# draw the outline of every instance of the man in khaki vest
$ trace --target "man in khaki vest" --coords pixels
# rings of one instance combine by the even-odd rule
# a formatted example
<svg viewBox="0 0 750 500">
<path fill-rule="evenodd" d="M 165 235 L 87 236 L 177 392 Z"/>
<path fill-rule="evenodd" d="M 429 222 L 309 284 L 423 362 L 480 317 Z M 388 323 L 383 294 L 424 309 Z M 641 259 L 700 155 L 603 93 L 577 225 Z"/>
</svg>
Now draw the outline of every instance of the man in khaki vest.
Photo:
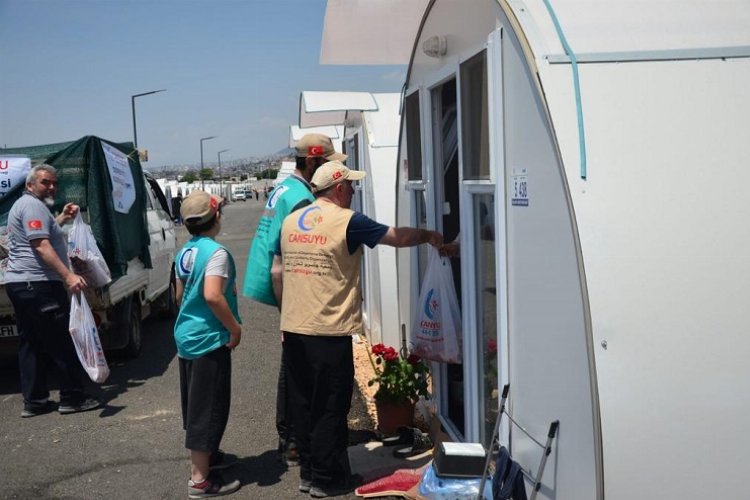
<svg viewBox="0 0 750 500">
<path fill-rule="evenodd" d="M 281 307 L 281 326 L 285 344 L 284 353 L 288 374 L 288 389 L 300 459 L 300 490 L 318 498 L 339 495 L 350 491 L 353 487 L 347 451 L 348 439 L 347 415 L 351 404 L 354 372 L 351 335 L 362 333 L 360 274 L 363 243 L 372 249 L 378 243 L 400 248 L 429 243 L 436 247 L 442 244 L 442 235 L 434 231 L 412 228 L 397 228 L 385 226 L 349 209 L 354 191 L 352 183 L 365 177 L 364 172 L 350 170 L 337 160 L 322 165 L 312 177 L 311 184 L 317 197 L 314 203 L 291 213 L 283 222 L 280 241 L 271 271 L 275 296 Z"/>
</svg>

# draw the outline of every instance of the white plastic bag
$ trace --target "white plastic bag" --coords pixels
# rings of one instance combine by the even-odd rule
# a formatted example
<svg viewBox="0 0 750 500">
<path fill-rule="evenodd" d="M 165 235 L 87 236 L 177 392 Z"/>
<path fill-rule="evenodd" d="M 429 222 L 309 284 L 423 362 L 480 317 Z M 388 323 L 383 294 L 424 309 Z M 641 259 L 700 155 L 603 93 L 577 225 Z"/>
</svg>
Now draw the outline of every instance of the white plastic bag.
<svg viewBox="0 0 750 500">
<path fill-rule="evenodd" d="M 90 226 L 84 222 L 79 211 L 74 220 L 72 229 L 68 237 L 68 253 L 74 272 L 84 277 L 89 287 L 101 287 L 111 282 L 111 274 L 105 260 L 98 247 Z"/>
<path fill-rule="evenodd" d="M 412 327 L 410 341 L 410 352 L 429 360 L 452 363 L 462 363 L 461 344 L 462 321 L 449 258 L 440 257 L 437 251 L 430 247 L 428 265 L 425 273 Z"/>
<path fill-rule="evenodd" d="M 80 292 L 72 295 L 69 325 L 69 332 L 72 338 L 80 362 L 93 382 L 102 383 L 106 380 L 110 373 L 99 338 L 96 325 L 91 311 L 84 294 Z"/>
</svg>

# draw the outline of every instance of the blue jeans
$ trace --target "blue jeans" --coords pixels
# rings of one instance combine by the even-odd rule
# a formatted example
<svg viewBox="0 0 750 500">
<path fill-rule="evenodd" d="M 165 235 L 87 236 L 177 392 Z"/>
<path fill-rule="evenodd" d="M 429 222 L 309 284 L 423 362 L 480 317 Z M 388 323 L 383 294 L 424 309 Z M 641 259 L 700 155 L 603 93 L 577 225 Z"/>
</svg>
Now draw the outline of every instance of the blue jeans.
<svg viewBox="0 0 750 500">
<path fill-rule="evenodd" d="M 24 282 L 6 283 L 6 290 L 15 310 L 16 322 L 20 342 L 18 354 L 22 395 L 26 406 L 31 407 L 44 404 L 49 396 L 47 377 L 51 366 L 56 366 L 60 392 L 60 404 L 78 404 L 83 397 L 85 373 L 77 357 L 73 343 L 69 334 L 69 319 L 70 305 L 68 295 L 61 281 L 41 281 L 39 282 Z"/>
</svg>

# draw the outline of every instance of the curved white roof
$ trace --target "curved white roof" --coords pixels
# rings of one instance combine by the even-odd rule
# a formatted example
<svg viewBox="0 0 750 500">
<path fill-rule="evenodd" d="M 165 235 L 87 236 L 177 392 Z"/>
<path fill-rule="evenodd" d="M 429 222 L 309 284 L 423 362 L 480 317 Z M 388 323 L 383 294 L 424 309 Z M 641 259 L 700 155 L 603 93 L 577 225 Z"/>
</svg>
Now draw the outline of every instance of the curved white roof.
<svg viewBox="0 0 750 500">
<path fill-rule="evenodd" d="M 537 57 L 559 54 L 565 54 L 553 21 L 555 16 L 571 49 L 576 55 L 609 53 L 618 54 L 617 58 L 627 59 L 629 53 L 673 51 L 688 53 L 697 49 L 726 49 L 750 46 L 750 3 L 746 0 L 611 0 L 554 0 L 550 2 L 553 10 L 551 15 L 543 0 L 507 0 L 508 4 L 523 27 Z"/>
<path fill-rule="evenodd" d="M 733 55 L 750 55 L 750 0 L 549 0 L 554 14 L 549 12 L 543 0 L 496 0 L 517 18 L 529 41 L 536 57 L 559 56 L 565 53 L 553 21 L 553 15 L 559 22 L 563 34 L 575 55 L 614 54 L 614 58 L 627 59 L 634 53 L 677 52 L 677 57 L 690 57 L 697 52 L 708 56 Z M 427 2 L 398 0 L 328 0 L 322 43 L 321 64 L 408 64 L 414 42 Z M 398 43 L 383 43 L 396 39 Z"/>
</svg>

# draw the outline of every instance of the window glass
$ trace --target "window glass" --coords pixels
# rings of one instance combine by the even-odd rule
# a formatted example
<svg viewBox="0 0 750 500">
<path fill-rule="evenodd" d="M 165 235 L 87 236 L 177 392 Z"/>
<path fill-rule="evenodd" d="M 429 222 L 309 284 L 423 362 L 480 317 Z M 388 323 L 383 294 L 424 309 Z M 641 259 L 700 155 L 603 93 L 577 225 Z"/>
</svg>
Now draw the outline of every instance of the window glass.
<svg viewBox="0 0 750 500">
<path fill-rule="evenodd" d="M 420 180 L 423 178 L 422 171 L 422 165 L 420 112 L 419 105 L 419 92 L 415 92 L 405 98 L 406 137 L 407 141 L 408 175 L 408 180 Z"/>
<path fill-rule="evenodd" d="M 475 251 L 474 259 L 476 278 L 476 306 L 477 330 L 480 359 L 477 364 L 480 383 L 480 393 L 483 423 L 480 427 L 482 434 L 482 441 L 487 445 L 492 433 L 498 407 L 498 366 L 496 276 L 494 205 L 494 196 L 490 194 L 474 194 L 472 203 Z"/>
<path fill-rule="evenodd" d="M 145 195 L 147 209 L 153 209 L 154 207 L 153 200 L 153 196 L 154 196 L 150 186 L 148 185 L 147 180 L 146 182 L 144 178 L 144 182 L 146 197 Z"/>
<path fill-rule="evenodd" d="M 487 83 L 486 51 L 483 51 L 463 63 L 460 70 L 461 82 L 461 129 L 463 172 L 463 179 L 468 180 L 489 179 L 489 151 L 488 128 Z"/>
</svg>

